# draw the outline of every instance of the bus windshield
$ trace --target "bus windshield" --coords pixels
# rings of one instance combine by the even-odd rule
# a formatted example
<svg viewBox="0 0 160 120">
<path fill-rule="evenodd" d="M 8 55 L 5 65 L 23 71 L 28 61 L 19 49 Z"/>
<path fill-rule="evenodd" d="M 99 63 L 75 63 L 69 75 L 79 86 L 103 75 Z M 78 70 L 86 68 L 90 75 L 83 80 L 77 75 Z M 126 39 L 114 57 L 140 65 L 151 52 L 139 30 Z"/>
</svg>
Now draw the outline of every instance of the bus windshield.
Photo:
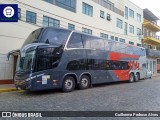
<svg viewBox="0 0 160 120">
<path fill-rule="evenodd" d="M 26 52 L 24 56 L 23 57 L 21 56 L 22 57 L 19 56 L 18 58 L 16 70 L 16 73 L 30 73 L 28 72 L 32 71 L 33 67 L 32 68 L 33 62 L 33 60 L 35 56 L 35 50 L 30 51 Z"/>
<path fill-rule="evenodd" d="M 55 29 L 51 28 L 47 28 L 43 34 L 41 39 L 40 42 L 42 43 L 46 43 L 52 45 L 64 45 L 66 41 L 71 33 L 71 31 L 70 30 L 54 28 Z"/>
<path fill-rule="evenodd" d="M 31 43 L 44 43 L 54 45 L 64 45 L 66 40 L 67 40 L 70 34 L 71 34 L 71 30 L 63 29 L 56 28 L 50 27 L 48 28 L 41 28 L 36 30 L 31 33 L 25 41 L 23 45 L 24 46 Z"/>
<path fill-rule="evenodd" d="M 38 29 L 32 32 L 25 41 L 23 45 L 24 46 L 27 44 L 36 42 L 39 38 L 43 30 L 43 28 L 39 28 L 41 29 Z"/>
</svg>

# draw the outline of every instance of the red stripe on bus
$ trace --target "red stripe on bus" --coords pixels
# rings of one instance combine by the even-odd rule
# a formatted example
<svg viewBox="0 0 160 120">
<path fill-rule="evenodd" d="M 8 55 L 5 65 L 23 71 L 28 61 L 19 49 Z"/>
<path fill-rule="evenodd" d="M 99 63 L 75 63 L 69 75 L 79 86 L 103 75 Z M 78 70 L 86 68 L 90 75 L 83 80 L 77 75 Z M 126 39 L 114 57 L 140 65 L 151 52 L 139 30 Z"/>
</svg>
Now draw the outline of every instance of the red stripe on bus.
<svg viewBox="0 0 160 120">
<path fill-rule="evenodd" d="M 136 68 L 140 69 L 139 66 L 138 62 L 130 61 L 129 64 L 130 68 L 127 70 L 113 70 L 113 71 L 115 74 L 119 79 L 120 80 L 122 81 L 129 80 L 129 73 L 131 69 L 136 69 Z M 128 58 L 139 59 L 140 56 L 135 55 L 131 55 L 127 54 L 114 52 L 110 52 L 109 57 L 110 60 L 115 60 L 120 61 L 122 57 L 123 58 Z"/>
<path fill-rule="evenodd" d="M 110 52 L 109 55 L 109 59 L 111 60 L 115 60 L 120 61 L 121 58 L 132 58 L 139 59 L 140 56 L 127 54 L 114 52 Z"/>
</svg>

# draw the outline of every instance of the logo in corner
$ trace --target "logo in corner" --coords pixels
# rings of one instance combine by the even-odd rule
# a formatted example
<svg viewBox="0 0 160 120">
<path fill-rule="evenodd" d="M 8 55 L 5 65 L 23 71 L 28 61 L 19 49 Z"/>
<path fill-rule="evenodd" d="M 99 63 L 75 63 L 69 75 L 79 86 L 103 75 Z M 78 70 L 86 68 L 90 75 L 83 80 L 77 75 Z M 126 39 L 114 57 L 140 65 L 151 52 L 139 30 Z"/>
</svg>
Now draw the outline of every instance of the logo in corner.
<svg viewBox="0 0 160 120">
<path fill-rule="evenodd" d="M 14 14 L 15 13 L 13 8 L 9 6 L 8 6 L 4 8 L 3 13 L 5 17 L 9 18 L 13 16 Z"/>
<path fill-rule="evenodd" d="M 0 4 L 0 22 L 18 22 L 18 4 Z"/>
</svg>

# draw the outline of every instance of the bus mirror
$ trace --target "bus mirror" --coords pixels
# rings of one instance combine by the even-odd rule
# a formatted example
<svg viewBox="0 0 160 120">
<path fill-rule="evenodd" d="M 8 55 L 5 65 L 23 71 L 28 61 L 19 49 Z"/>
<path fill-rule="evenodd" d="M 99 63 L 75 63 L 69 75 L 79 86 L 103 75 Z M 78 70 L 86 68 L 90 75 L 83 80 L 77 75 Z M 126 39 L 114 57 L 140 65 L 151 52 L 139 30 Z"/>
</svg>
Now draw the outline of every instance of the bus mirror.
<svg viewBox="0 0 160 120">
<path fill-rule="evenodd" d="M 14 50 L 7 53 L 7 61 L 9 61 L 9 59 L 10 55 L 14 55 L 17 56 L 19 54 L 20 50 L 18 49 L 19 50 Z"/>
</svg>

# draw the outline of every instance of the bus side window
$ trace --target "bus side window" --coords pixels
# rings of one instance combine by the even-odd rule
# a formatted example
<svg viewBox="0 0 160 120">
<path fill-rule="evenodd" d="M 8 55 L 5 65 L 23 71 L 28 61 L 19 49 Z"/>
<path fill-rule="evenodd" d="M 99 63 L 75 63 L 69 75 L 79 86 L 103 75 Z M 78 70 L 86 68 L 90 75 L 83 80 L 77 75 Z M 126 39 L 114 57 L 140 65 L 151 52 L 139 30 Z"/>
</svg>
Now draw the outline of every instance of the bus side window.
<svg viewBox="0 0 160 120">
<path fill-rule="evenodd" d="M 146 56 L 146 52 L 145 49 L 141 48 L 137 48 L 139 49 L 139 55 L 142 56 Z"/>
<path fill-rule="evenodd" d="M 120 43 L 119 42 L 120 48 L 120 50 L 118 50 L 122 53 L 125 53 L 126 46 L 124 44 Z"/>
<path fill-rule="evenodd" d="M 78 70 L 78 64 L 79 66 L 78 60 L 73 60 L 69 62 L 67 66 L 67 70 Z"/>
<path fill-rule="evenodd" d="M 126 54 L 134 54 L 133 49 L 133 47 L 131 46 L 126 46 Z"/>
<path fill-rule="evenodd" d="M 110 51 L 115 51 L 115 43 L 112 41 L 108 41 L 108 47 Z"/>
<path fill-rule="evenodd" d="M 91 37 L 87 35 L 83 35 L 82 33 L 82 41 L 84 45 L 84 48 L 91 48 L 91 43 L 90 40 L 91 42 Z"/>
<path fill-rule="evenodd" d="M 115 50 L 113 51 L 118 52 L 120 52 L 120 49 L 122 49 L 122 47 L 118 45 L 120 44 L 117 42 L 113 43 L 115 44 Z"/>
<path fill-rule="evenodd" d="M 104 40 L 104 46 L 106 51 L 109 51 L 109 41 L 108 40 Z"/>
<path fill-rule="evenodd" d="M 141 53 L 141 52 L 138 47 L 133 47 L 133 54 L 136 55 L 140 55 Z"/>
<path fill-rule="evenodd" d="M 100 39 L 95 37 L 91 37 L 91 48 L 94 49 L 104 50 L 104 43 L 103 39 Z"/>
<path fill-rule="evenodd" d="M 82 40 L 81 35 L 82 34 L 77 33 L 73 33 L 68 43 L 67 47 L 70 48 L 83 48 Z"/>
<path fill-rule="evenodd" d="M 50 69 L 57 67 L 59 62 L 60 56 L 58 55 L 56 55 L 55 50 L 56 52 L 55 48 L 49 47 L 51 48 L 38 48 L 37 57 L 37 66 L 36 64 L 37 71 L 45 70 Z"/>
</svg>

